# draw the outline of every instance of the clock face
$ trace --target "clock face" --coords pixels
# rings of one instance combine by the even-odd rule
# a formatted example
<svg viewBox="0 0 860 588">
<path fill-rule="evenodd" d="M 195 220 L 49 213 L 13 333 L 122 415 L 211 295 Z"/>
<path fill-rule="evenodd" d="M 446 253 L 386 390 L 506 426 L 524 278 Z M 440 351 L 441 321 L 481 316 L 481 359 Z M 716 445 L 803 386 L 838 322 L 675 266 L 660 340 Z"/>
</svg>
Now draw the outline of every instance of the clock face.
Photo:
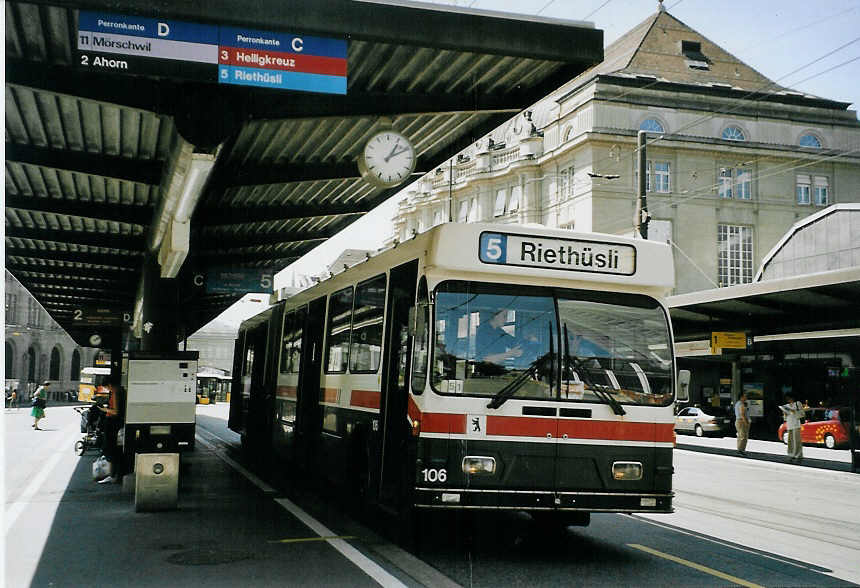
<svg viewBox="0 0 860 588">
<path fill-rule="evenodd" d="M 97 346 L 101 344 L 102 340 L 101 336 L 97 334 L 92 334 L 89 339 L 89 343 L 93 346 Z"/>
<path fill-rule="evenodd" d="M 363 176 L 369 181 L 379 186 L 388 187 L 396 186 L 408 179 L 414 169 L 416 160 L 414 148 L 405 136 L 393 130 L 386 130 L 373 134 L 365 146 L 359 161 L 359 166 Z"/>
</svg>

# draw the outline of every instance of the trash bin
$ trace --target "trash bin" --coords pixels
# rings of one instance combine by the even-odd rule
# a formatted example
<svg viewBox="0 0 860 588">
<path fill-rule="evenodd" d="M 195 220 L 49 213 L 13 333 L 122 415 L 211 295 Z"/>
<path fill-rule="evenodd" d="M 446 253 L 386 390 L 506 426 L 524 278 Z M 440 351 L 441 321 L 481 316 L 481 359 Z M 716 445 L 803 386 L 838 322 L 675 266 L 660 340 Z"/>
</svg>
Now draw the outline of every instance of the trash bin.
<svg viewBox="0 0 860 588">
<path fill-rule="evenodd" d="M 177 508 L 178 499 L 179 453 L 138 453 L 135 457 L 135 508 L 136 512 L 149 511 L 168 510 Z"/>
</svg>

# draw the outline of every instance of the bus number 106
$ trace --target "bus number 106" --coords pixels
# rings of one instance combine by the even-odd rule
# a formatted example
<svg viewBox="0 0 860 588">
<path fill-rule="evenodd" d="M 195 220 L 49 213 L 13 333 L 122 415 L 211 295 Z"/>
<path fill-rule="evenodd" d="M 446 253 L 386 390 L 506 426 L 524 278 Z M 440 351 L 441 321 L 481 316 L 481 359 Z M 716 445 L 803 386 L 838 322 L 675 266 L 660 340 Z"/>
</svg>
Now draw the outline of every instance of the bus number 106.
<svg viewBox="0 0 860 588">
<path fill-rule="evenodd" d="M 439 482 L 443 483 L 447 481 L 447 473 L 446 469 L 423 469 L 421 472 L 424 482 Z"/>
</svg>

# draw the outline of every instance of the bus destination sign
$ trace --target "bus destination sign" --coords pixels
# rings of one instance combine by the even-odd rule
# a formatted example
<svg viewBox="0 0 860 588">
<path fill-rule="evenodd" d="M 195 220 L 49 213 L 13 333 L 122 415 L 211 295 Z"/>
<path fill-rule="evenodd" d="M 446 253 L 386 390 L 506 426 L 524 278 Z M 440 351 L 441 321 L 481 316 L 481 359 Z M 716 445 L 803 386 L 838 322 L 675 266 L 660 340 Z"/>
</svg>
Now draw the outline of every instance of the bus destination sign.
<svg viewBox="0 0 860 588">
<path fill-rule="evenodd" d="M 347 70 L 347 42 L 343 40 L 184 22 L 88 11 L 81 11 L 79 19 L 77 64 L 87 69 L 120 73 L 172 77 L 217 83 L 323 93 L 346 94 Z"/>
<path fill-rule="evenodd" d="M 636 249 L 632 245 L 573 239 L 554 239 L 527 235 L 484 232 L 479 237 L 479 260 L 484 263 L 551 269 L 555 269 L 621 275 L 633 275 L 636 270 Z"/>
</svg>

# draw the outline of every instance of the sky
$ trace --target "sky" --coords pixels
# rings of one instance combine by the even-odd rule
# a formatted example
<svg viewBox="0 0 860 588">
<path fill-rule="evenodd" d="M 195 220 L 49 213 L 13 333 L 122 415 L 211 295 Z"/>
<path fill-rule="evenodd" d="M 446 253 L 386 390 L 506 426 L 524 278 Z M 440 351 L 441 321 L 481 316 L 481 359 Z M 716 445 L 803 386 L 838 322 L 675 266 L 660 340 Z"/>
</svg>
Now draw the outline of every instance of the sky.
<svg viewBox="0 0 860 588">
<path fill-rule="evenodd" d="M 852 103 L 851 109 L 857 110 L 860 103 L 860 0 L 667 0 L 663 3 L 669 13 L 778 84 L 821 97 Z M 427 3 L 459 10 L 488 10 L 539 16 L 545 18 L 592 22 L 595 27 L 604 31 L 604 46 L 608 45 L 657 11 L 657 0 L 423 0 Z M 293 274 L 319 274 L 346 248 L 377 250 L 391 231 L 391 218 L 409 186 L 405 184 L 402 191 L 276 275 L 275 288 L 291 284 Z M 235 324 L 262 309 L 261 303 L 239 302 L 218 318 Z"/>
</svg>

